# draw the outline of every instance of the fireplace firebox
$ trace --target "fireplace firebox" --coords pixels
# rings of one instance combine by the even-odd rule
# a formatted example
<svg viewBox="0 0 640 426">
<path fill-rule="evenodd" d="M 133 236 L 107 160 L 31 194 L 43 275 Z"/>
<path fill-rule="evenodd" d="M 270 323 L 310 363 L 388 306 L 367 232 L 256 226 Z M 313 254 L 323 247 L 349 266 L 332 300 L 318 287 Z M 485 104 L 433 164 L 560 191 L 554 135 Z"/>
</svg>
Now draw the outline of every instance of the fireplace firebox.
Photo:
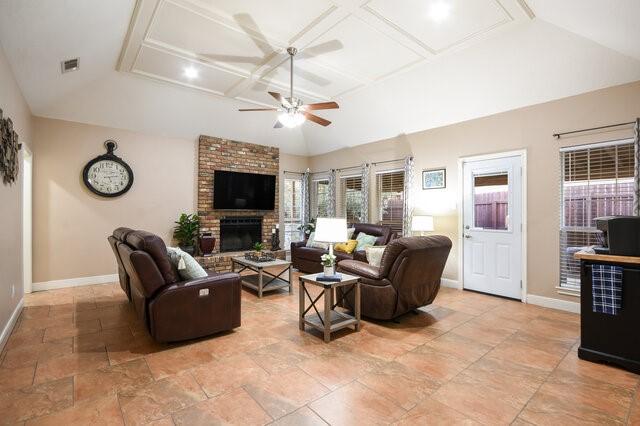
<svg viewBox="0 0 640 426">
<path fill-rule="evenodd" d="M 220 219 L 220 251 L 225 252 L 249 250 L 253 248 L 254 244 L 262 241 L 262 217 L 224 217 Z"/>
</svg>

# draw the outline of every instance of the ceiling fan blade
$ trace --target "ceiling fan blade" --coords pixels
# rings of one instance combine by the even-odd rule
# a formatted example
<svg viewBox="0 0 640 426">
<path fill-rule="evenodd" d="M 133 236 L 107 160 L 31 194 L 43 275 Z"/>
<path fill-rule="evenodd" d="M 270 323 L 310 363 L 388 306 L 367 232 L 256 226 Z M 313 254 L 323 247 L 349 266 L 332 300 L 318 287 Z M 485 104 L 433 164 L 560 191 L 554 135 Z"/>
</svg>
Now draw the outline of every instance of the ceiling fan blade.
<svg viewBox="0 0 640 426">
<path fill-rule="evenodd" d="M 253 42 L 261 51 L 265 56 L 265 57 L 273 54 L 276 50 L 266 41 L 267 39 L 262 32 L 259 27 L 250 14 L 244 13 L 239 13 L 232 16 L 236 22 L 246 34 L 250 37 Z"/>
<path fill-rule="evenodd" d="M 283 124 L 278 120 L 277 120 L 273 127 L 274 128 L 276 129 L 284 127 L 283 126 Z"/>
<path fill-rule="evenodd" d="M 342 49 L 344 47 L 342 43 L 338 40 L 332 40 L 330 41 L 324 42 L 304 49 L 300 54 L 300 59 L 307 59 L 315 57 L 323 54 L 328 53 Z"/>
<path fill-rule="evenodd" d="M 238 111 L 244 112 L 253 111 L 276 111 L 279 109 L 277 108 L 251 108 L 247 109 L 239 109 Z"/>
<path fill-rule="evenodd" d="M 309 111 L 314 110 L 339 109 L 339 105 L 335 102 L 323 102 L 321 103 L 317 103 L 304 105 L 303 104 L 302 109 Z"/>
<path fill-rule="evenodd" d="M 291 105 L 288 100 L 279 93 L 275 92 L 267 92 L 285 107 L 290 109 Z"/>
<path fill-rule="evenodd" d="M 226 62 L 242 64 L 247 63 L 245 64 L 260 65 L 264 59 L 259 57 L 232 55 L 215 54 L 200 54 L 204 57 L 213 61 L 220 62 Z"/>
<path fill-rule="evenodd" d="M 306 120 L 312 121 L 323 126 L 327 126 L 331 124 L 331 121 L 325 119 L 315 115 L 308 112 L 303 111 L 302 114 L 308 119 Z"/>
</svg>

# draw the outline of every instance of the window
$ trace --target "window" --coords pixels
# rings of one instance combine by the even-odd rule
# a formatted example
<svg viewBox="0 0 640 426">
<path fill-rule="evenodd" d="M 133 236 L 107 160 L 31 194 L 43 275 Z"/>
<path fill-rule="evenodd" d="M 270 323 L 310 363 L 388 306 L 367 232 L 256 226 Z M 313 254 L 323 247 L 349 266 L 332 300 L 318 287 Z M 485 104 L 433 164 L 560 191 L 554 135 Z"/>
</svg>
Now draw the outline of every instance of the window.
<svg viewBox="0 0 640 426">
<path fill-rule="evenodd" d="M 302 180 L 294 178 L 292 179 L 286 178 L 284 182 L 284 248 L 289 249 L 291 242 L 299 241 L 303 239 L 302 232 L 299 228 L 302 224 L 302 197 L 301 188 Z"/>
<path fill-rule="evenodd" d="M 387 225 L 391 227 L 395 232 L 402 233 L 403 223 L 404 195 L 404 171 L 390 171 L 388 172 L 381 172 L 377 174 L 376 181 L 377 192 L 376 191 L 380 224 Z"/>
<path fill-rule="evenodd" d="M 509 230 L 508 218 L 509 178 L 508 173 L 499 173 L 501 174 L 481 175 L 474 176 L 474 227 L 489 230 Z"/>
<path fill-rule="evenodd" d="M 342 215 L 347 218 L 347 223 L 358 223 L 362 222 L 363 204 L 362 181 L 362 176 L 341 177 L 341 205 Z"/>
<path fill-rule="evenodd" d="M 613 144 L 598 144 L 585 147 L 569 148 L 561 151 L 561 217 L 560 240 L 560 287 L 579 291 L 580 279 L 580 263 L 573 258 L 573 254 L 582 247 L 600 244 L 594 218 L 610 215 L 632 215 L 633 207 L 633 180 L 635 163 L 633 143 L 624 142 Z"/>
<path fill-rule="evenodd" d="M 328 217 L 329 197 L 329 182 L 327 178 L 322 180 L 317 180 L 313 181 L 312 185 L 313 189 L 312 218 L 322 217 Z"/>
</svg>

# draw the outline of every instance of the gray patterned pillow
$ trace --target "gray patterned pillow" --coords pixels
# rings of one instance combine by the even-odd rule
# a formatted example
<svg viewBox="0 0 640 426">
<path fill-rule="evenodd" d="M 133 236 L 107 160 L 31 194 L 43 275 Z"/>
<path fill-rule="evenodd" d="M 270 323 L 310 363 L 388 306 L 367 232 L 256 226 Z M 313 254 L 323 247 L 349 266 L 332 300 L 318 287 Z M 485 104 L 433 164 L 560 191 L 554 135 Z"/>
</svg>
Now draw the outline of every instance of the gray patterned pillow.
<svg viewBox="0 0 640 426">
<path fill-rule="evenodd" d="M 193 257 L 179 248 L 167 247 L 167 253 L 172 263 L 177 269 L 182 280 L 188 280 L 207 277 L 207 273 Z"/>
</svg>

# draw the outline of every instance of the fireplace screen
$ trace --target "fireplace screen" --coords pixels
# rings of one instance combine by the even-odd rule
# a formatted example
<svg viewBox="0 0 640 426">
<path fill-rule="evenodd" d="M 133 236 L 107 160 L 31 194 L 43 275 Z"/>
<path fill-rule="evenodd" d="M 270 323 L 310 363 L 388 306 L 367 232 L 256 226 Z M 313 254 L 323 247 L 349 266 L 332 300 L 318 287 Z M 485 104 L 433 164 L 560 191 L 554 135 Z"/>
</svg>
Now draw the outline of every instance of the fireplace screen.
<svg viewBox="0 0 640 426">
<path fill-rule="evenodd" d="M 220 251 L 225 252 L 249 250 L 252 249 L 255 243 L 262 241 L 262 217 L 231 217 L 220 219 Z"/>
</svg>

